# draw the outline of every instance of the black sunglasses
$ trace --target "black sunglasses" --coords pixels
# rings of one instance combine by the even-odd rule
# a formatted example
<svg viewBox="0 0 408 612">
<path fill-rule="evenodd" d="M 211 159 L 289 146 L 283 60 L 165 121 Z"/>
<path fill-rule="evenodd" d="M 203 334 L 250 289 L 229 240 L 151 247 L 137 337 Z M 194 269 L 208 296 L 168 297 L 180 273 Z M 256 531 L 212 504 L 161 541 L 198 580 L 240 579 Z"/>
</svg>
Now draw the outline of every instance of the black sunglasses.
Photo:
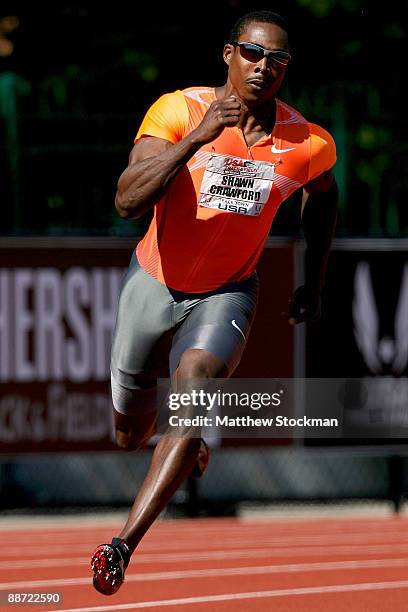
<svg viewBox="0 0 408 612">
<path fill-rule="evenodd" d="M 253 43 L 243 42 L 238 42 L 235 46 L 239 46 L 241 51 L 241 55 L 250 62 L 256 63 L 261 61 L 265 56 L 269 62 L 285 67 L 287 66 L 291 59 L 291 56 L 288 52 L 280 50 L 266 50 L 261 46 Z"/>
</svg>

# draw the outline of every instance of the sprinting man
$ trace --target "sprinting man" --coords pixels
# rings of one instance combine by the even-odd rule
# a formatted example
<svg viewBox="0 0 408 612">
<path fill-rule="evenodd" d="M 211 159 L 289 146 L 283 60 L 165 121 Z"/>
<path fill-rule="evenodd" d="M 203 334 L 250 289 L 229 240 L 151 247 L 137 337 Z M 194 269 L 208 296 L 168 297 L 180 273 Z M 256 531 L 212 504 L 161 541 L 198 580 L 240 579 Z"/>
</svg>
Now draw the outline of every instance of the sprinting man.
<svg viewBox="0 0 408 612">
<path fill-rule="evenodd" d="M 155 431 L 156 412 L 153 399 L 157 380 L 157 354 L 163 355 L 162 340 L 173 334 L 169 360 L 172 383 L 178 393 L 190 392 L 194 379 L 229 377 L 241 359 L 256 309 L 258 284 L 255 269 L 275 215 L 282 202 L 298 188 L 304 187 L 302 218 L 307 245 L 305 284 L 295 291 L 286 315 L 291 325 L 320 318 L 320 298 L 336 217 L 337 188 L 331 170 L 336 160 L 335 143 L 327 131 L 307 121 L 300 113 L 276 98 L 291 58 L 284 18 L 267 10 L 244 15 L 234 26 L 222 56 L 228 68 L 227 82 L 219 88 L 201 86 L 166 94 L 153 104 L 139 128 L 127 167 L 119 179 L 115 205 L 121 217 L 134 220 L 154 207 L 154 217 L 146 234 L 135 250 L 121 294 L 112 350 L 111 379 L 117 441 L 120 448 L 135 449 L 145 444 Z M 208 449 L 200 437 L 163 435 L 155 447 L 149 472 L 137 496 L 124 528 L 109 544 L 98 546 L 92 558 L 94 588 L 107 595 L 115 593 L 123 582 L 125 569 L 136 546 L 187 476 L 203 474 L 208 462 Z"/>
</svg>

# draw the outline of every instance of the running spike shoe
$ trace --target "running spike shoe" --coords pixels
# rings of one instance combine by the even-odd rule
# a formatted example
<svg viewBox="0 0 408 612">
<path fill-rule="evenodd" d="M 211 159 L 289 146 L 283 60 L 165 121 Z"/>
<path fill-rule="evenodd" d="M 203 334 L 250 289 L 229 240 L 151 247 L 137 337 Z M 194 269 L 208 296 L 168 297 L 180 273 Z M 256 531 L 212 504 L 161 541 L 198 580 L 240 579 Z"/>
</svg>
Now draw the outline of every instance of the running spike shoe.
<svg viewBox="0 0 408 612">
<path fill-rule="evenodd" d="M 128 565 L 130 558 L 130 552 L 126 543 L 121 538 L 113 538 L 111 544 L 107 544 L 99 545 L 94 552 L 91 561 L 91 568 L 94 572 L 93 579 L 94 588 L 99 592 L 105 595 L 113 595 L 120 587 L 123 583 L 125 578 L 125 571 Z"/>
</svg>

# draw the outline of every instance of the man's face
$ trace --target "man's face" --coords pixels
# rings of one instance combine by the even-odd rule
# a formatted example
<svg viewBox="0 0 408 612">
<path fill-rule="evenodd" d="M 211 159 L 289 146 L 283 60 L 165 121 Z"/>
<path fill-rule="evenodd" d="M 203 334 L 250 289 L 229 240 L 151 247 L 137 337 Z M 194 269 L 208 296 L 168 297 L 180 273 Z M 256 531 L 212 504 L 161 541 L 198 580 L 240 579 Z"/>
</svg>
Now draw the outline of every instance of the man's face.
<svg viewBox="0 0 408 612">
<path fill-rule="evenodd" d="M 273 100 L 285 75 L 286 67 L 276 62 L 271 58 L 263 57 L 258 58 L 252 53 L 247 51 L 242 47 L 227 44 L 224 48 L 224 60 L 229 67 L 228 74 L 229 80 L 239 97 L 249 106 L 257 106 Z M 238 42 L 253 43 L 269 51 L 279 50 L 289 52 L 287 33 L 277 25 L 268 23 L 252 22 L 246 28 L 240 36 Z"/>
</svg>

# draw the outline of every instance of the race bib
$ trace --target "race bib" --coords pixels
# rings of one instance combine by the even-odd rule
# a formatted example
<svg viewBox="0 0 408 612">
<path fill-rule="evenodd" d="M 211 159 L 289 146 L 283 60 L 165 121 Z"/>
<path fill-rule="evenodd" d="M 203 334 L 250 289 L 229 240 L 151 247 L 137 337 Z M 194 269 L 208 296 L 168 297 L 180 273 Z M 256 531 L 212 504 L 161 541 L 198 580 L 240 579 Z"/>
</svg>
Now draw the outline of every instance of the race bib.
<svg viewBox="0 0 408 612">
<path fill-rule="evenodd" d="M 213 154 L 207 162 L 200 189 L 198 204 L 204 207 L 251 216 L 258 216 L 262 211 L 269 197 L 272 188 L 274 175 L 274 165 L 268 162 L 249 160 L 231 156 Z"/>
</svg>

